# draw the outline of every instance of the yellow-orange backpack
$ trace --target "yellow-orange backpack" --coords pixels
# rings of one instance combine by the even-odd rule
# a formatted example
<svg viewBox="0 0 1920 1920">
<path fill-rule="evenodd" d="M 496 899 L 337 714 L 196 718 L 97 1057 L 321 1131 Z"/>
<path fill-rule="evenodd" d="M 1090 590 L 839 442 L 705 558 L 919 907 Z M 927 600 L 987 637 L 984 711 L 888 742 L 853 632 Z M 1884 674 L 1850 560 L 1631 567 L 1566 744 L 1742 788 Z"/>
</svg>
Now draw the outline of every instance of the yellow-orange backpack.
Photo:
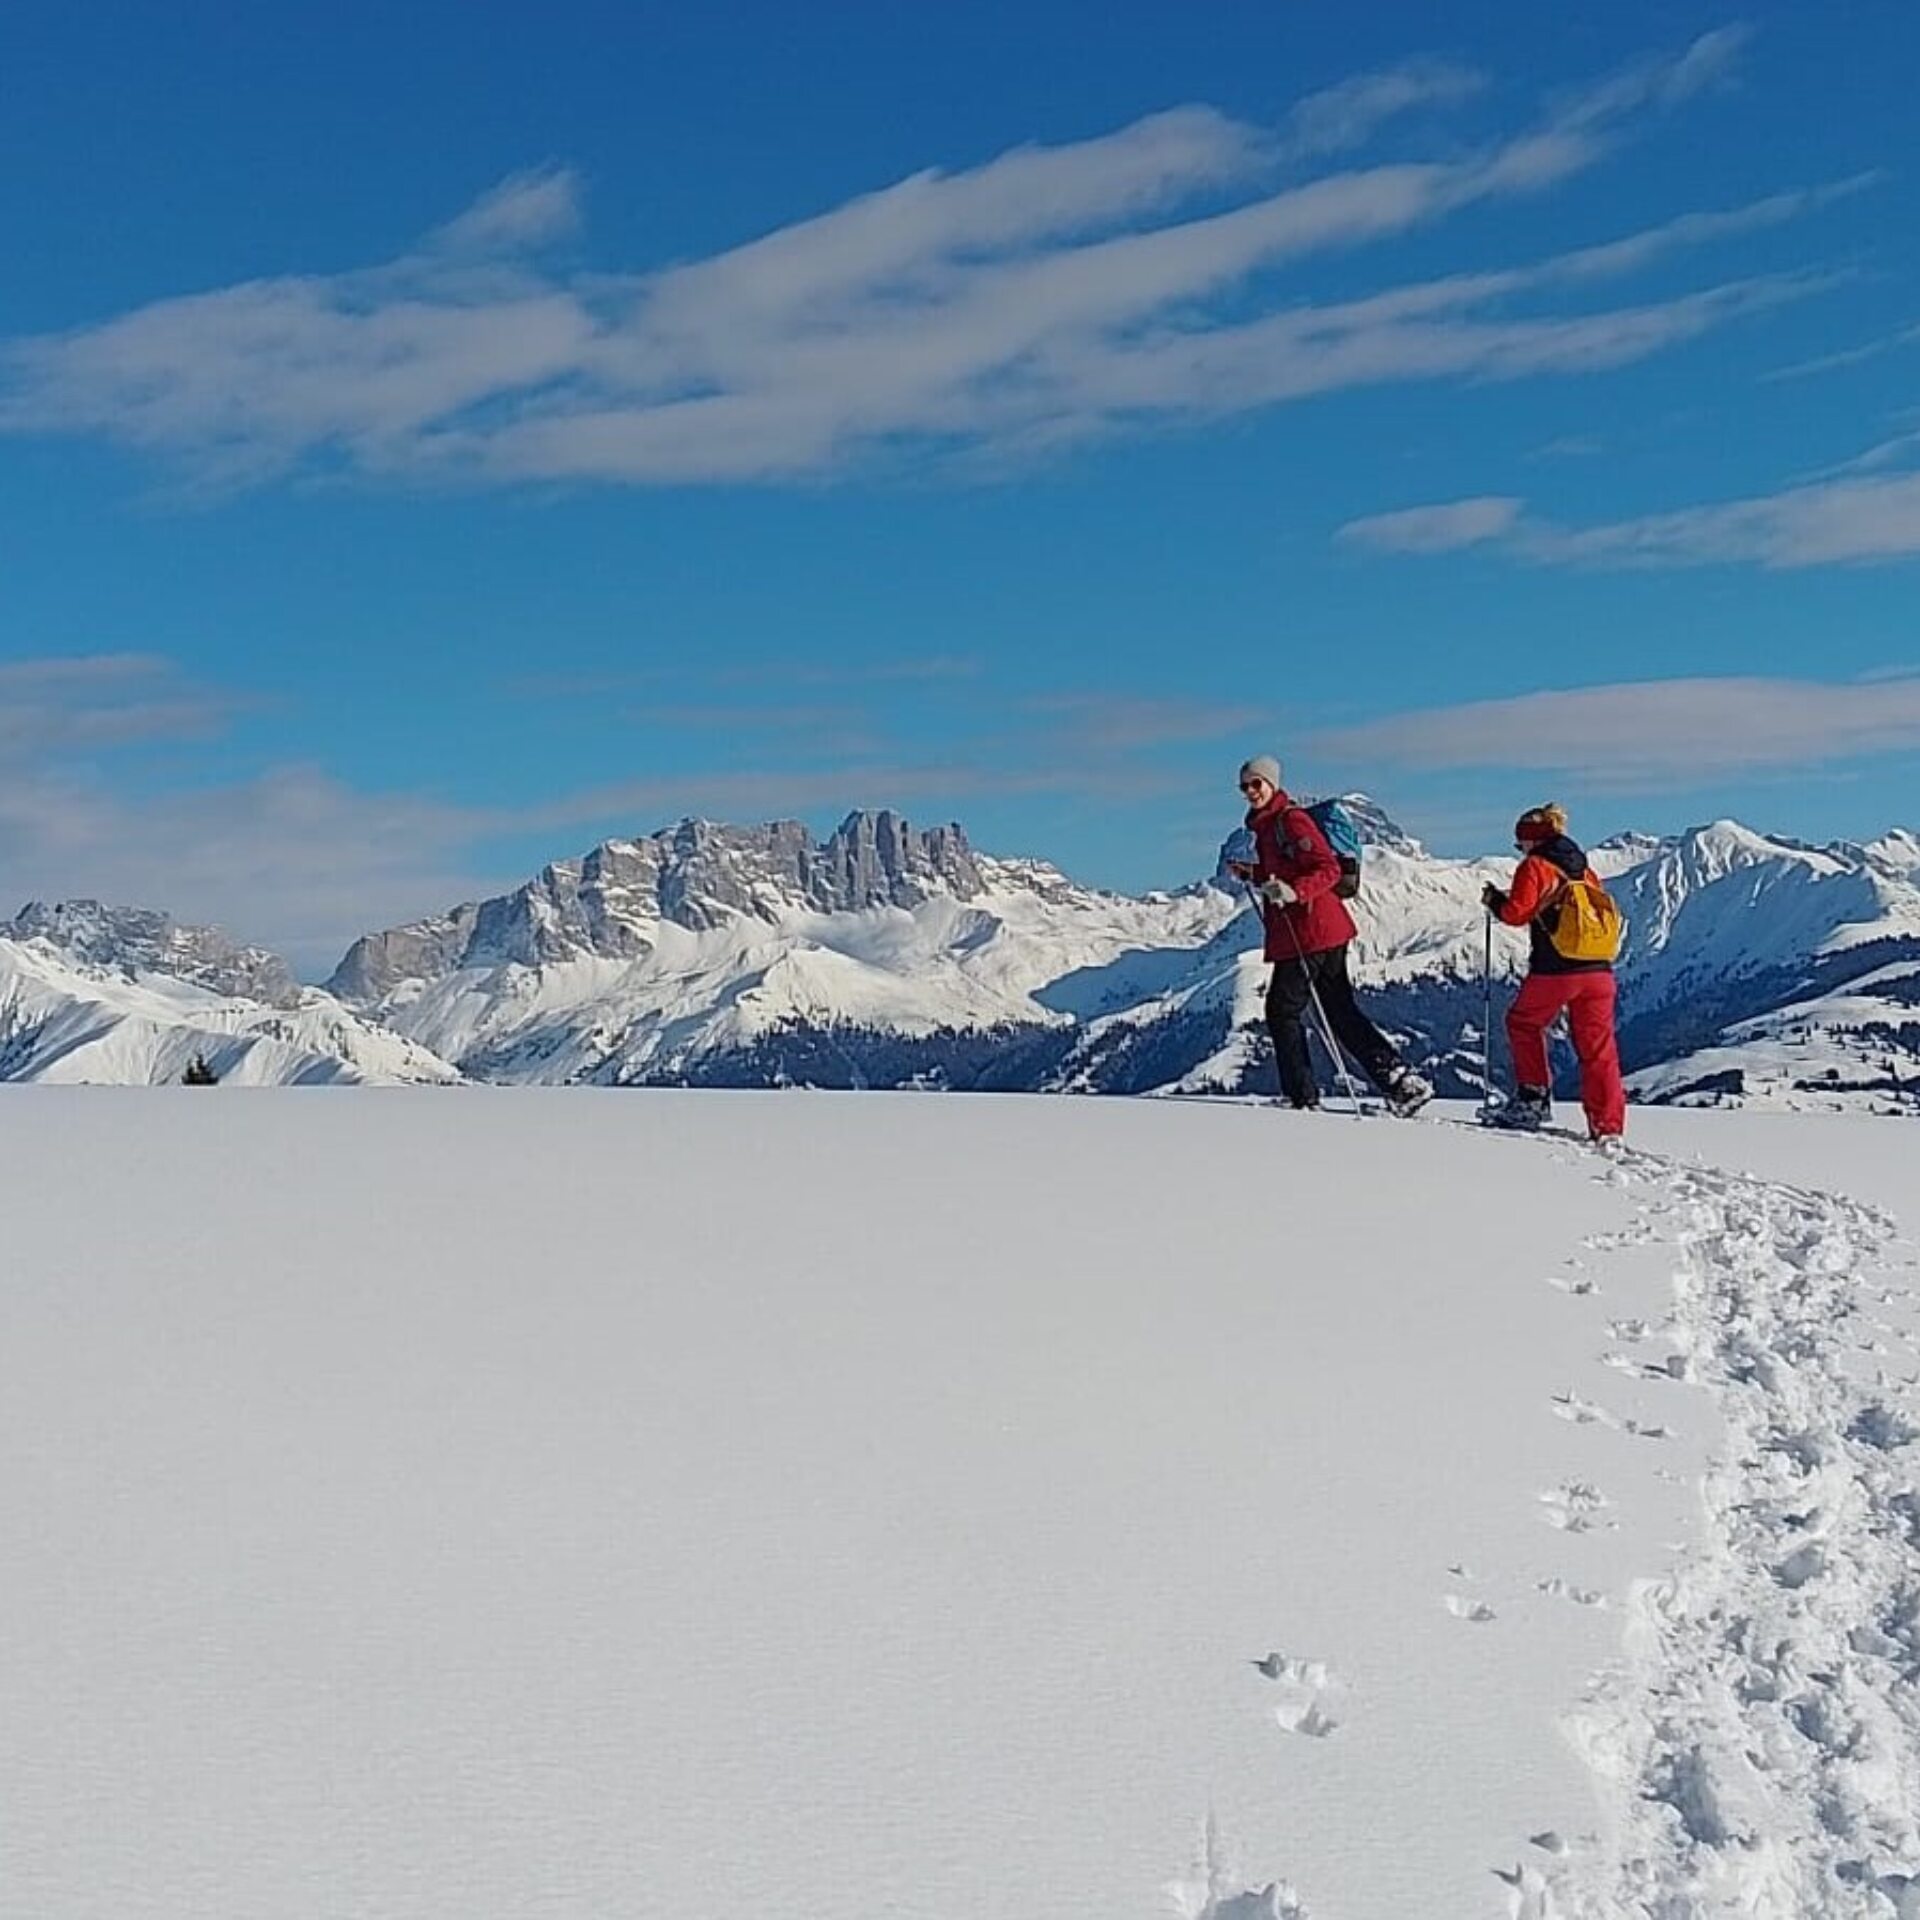
<svg viewBox="0 0 1920 1920">
<path fill-rule="evenodd" d="M 1619 905 L 1595 877 L 1566 878 L 1542 908 L 1539 917 L 1550 944 L 1559 955 L 1573 962 L 1617 962 L 1627 926 Z"/>
</svg>

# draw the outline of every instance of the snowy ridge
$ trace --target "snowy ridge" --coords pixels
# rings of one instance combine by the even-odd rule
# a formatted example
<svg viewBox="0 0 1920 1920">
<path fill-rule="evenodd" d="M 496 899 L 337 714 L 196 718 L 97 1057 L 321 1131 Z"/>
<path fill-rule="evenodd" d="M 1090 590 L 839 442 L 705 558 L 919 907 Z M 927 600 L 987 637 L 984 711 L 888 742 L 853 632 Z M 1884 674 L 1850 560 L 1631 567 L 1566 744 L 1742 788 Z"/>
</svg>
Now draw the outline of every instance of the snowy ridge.
<svg viewBox="0 0 1920 1920">
<path fill-rule="evenodd" d="M 57 903 L 30 902 L 9 922 L 0 922 L 0 940 L 38 941 L 94 968 L 117 971 L 130 979 L 142 974 L 166 975 L 207 989 L 216 994 L 248 998 L 266 1005 L 289 1008 L 299 1005 L 301 990 L 279 955 L 257 946 L 239 946 L 219 929 L 181 925 L 163 912 L 106 905 L 86 898 Z"/>
<path fill-rule="evenodd" d="M 165 937 L 134 946 L 118 940 L 105 947 L 97 937 L 105 923 L 99 915 L 38 908 L 14 924 L 42 925 L 49 931 L 0 939 L 0 1081 L 141 1085 L 177 1082 L 198 1057 L 224 1082 L 240 1085 L 448 1083 L 460 1078 L 455 1069 L 403 1037 L 362 1019 L 320 990 L 293 986 L 276 957 L 249 948 L 236 968 L 218 951 L 223 938 L 211 930 L 175 927 L 161 915 L 132 916 L 151 934 L 164 921 Z M 206 983 L 217 978 L 261 984 L 276 994 L 265 1001 Z M 79 954 L 57 937 L 78 927 Z"/>
</svg>

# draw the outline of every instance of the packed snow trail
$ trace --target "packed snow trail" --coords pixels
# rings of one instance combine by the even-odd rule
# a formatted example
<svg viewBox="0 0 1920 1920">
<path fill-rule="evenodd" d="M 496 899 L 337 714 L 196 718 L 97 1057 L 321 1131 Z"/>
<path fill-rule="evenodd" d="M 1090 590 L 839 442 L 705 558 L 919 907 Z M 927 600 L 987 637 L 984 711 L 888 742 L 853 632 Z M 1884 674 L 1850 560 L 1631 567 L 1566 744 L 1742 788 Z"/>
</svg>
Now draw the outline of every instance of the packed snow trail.
<svg viewBox="0 0 1920 1920">
<path fill-rule="evenodd" d="M 1568 1727 L 1600 1784 L 1608 1832 L 1508 1875 L 1516 1920 L 1720 1920 L 1920 1920 L 1920 1492 L 1915 1489 L 1915 1366 L 1910 1331 L 1873 1311 L 1898 1301 L 1873 1276 L 1888 1260 L 1896 1228 L 1883 1214 L 1839 1196 L 1634 1154 L 1614 1176 L 1648 1187 L 1648 1226 L 1682 1251 L 1668 1341 L 1679 1348 L 1674 1371 L 1711 1391 L 1725 1420 L 1726 1446 L 1701 1486 L 1706 1539 L 1668 1578 L 1638 1582 L 1630 1598 L 1625 1665 L 1601 1679 Z"/>
</svg>

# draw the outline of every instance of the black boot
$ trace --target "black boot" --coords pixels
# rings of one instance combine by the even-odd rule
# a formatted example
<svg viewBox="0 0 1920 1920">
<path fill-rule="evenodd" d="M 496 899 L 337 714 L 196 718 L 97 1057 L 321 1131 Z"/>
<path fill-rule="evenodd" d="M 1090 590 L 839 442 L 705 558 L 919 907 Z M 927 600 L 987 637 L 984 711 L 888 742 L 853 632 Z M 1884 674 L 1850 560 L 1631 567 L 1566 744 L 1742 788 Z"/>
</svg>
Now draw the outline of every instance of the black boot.
<svg viewBox="0 0 1920 1920">
<path fill-rule="evenodd" d="M 1506 1104 L 1487 1113 L 1487 1124 L 1501 1129 L 1520 1131 L 1540 1131 L 1552 1120 L 1551 1089 L 1521 1086 Z"/>
</svg>

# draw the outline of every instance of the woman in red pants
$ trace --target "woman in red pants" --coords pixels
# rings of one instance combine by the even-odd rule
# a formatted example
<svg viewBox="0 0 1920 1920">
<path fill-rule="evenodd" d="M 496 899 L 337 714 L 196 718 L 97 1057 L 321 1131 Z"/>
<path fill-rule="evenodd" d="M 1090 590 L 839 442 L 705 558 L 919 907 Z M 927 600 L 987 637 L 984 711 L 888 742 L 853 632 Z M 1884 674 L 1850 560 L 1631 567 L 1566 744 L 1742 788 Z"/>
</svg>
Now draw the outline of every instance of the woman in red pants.
<svg viewBox="0 0 1920 1920">
<path fill-rule="evenodd" d="M 1567 835 L 1565 810 L 1552 804 L 1528 810 L 1515 824 L 1515 841 L 1522 858 L 1509 891 L 1489 884 L 1483 896 L 1486 905 L 1505 925 L 1529 928 L 1531 947 L 1529 973 L 1505 1020 L 1518 1084 L 1515 1099 L 1497 1115 L 1497 1124 L 1535 1131 L 1551 1118 L 1551 1075 L 1546 1032 L 1564 1010 L 1580 1066 L 1581 1097 L 1591 1137 L 1600 1141 L 1624 1134 L 1626 1104 L 1615 1035 L 1615 977 L 1611 958 L 1570 958 L 1553 934 L 1571 886 L 1586 886 L 1604 901 L 1605 890 L 1580 847 Z"/>
</svg>

